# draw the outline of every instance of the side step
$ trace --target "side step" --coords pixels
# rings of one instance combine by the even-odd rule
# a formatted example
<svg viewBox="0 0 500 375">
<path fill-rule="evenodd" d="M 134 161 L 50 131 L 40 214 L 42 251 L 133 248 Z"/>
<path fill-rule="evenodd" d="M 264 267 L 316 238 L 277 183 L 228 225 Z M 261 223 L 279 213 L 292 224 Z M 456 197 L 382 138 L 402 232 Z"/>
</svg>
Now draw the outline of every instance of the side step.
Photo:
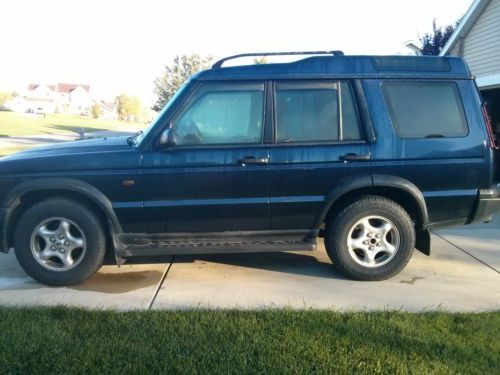
<svg viewBox="0 0 500 375">
<path fill-rule="evenodd" d="M 316 242 L 310 237 L 305 236 L 303 231 L 299 232 L 293 232 L 277 233 L 228 232 L 215 234 L 199 233 L 150 234 L 122 234 L 117 237 L 115 243 L 119 244 L 116 249 L 116 255 L 123 258 L 138 256 L 197 254 L 241 253 L 260 252 L 303 251 L 313 251 L 316 247 Z"/>
</svg>

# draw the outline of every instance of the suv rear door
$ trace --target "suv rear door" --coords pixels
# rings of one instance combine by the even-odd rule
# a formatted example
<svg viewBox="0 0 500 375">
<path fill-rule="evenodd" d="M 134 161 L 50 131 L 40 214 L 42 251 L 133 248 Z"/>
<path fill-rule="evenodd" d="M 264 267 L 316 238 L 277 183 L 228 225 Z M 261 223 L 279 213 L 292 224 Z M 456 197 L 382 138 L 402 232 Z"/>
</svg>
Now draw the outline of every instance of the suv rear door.
<svg viewBox="0 0 500 375">
<path fill-rule="evenodd" d="M 207 232 L 270 230 L 270 221 L 266 170 L 267 166 L 269 147 L 263 143 L 265 96 L 265 82 L 201 82 L 191 97 L 170 122 L 176 139 L 176 146 L 163 150 L 153 150 L 144 154 L 144 215 L 148 222 L 148 232 Z"/>
<path fill-rule="evenodd" d="M 462 224 L 467 221 L 476 200 L 479 188 L 489 188 L 490 177 L 485 128 L 478 103 L 473 80 L 384 79 L 386 80 L 364 80 L 364 86 L 377 136 L 377 143 L 373 146 L 372 166 L 374 182 L 377 183 L 380 179 L 387 180 L 392 176 L 410 181 L 422 192 L 426 202 L 430 224 Z"/>
<path fill-rule="evenodd" d="M 323 207 L 327 195 L 331 190 L 350 179 L 358 177 L 366 177 L 370 182 L 370 147 L 366 140 L 360 124 L 355 98 L 350 82 L 346 81 L 275 81 L 274 86 L 274 141 L 270 149 L 269 181 L 270 185 L 270 200 L 272 229 L 311 229 Z"/>
</svg>

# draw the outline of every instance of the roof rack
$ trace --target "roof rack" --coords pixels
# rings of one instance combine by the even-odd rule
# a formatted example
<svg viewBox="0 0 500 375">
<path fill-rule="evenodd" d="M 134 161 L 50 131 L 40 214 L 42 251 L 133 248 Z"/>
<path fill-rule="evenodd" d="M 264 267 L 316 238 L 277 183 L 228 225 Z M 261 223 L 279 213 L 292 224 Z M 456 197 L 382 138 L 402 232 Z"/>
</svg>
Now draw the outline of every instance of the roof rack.
<svg viewBox="0 0 500 375">
<path fill-rule="evenodd" d="M 229 60 L 245 57 L 249 57 L 272 56 L 281 56 L 304 55 L 329 55 L 340 56 L 344 55 L 344 52 L 339 50 L 335 50 L 331 51 L 314 51 L 292 52 L 273 52 L 253 53 L 249 53 L 239 54 L 223 58 L 214 63 L 212 67 L 214 69 L 221 68 L 224 63 Z"/>
</svg>

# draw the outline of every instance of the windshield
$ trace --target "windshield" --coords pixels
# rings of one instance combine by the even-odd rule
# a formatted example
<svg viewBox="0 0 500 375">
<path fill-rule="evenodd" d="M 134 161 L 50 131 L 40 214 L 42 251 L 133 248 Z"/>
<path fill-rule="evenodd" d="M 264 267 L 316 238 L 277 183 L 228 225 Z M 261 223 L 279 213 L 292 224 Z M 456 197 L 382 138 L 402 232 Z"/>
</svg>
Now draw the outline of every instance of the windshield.
<svg viewBox="0 0 500 375">
<path fill-rule="evenodd" d="M 187 85 L 189 80 L 182 85 L 170 99 L 158 114 L 154 120 L 147 126 L 145 130 L 137 134 L 133 139 L 133 143 L 135 146 L 139 145 L 142 141 L 156 125 L 159 120 L 160 120 L 171 105 L 177 98 Z"/>
</svg>

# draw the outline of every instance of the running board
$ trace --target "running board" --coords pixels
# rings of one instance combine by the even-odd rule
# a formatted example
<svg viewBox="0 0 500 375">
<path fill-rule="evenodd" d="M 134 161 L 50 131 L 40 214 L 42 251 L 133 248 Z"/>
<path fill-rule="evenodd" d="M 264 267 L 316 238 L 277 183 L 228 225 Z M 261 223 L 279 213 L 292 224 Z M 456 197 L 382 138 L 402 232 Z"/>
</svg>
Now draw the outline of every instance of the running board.
<svg viewBox="0 0 500 375">
<path fill-rule="evenodd" d="M 261 252 L 304 251 L 313 251 L 316 247 L 316 242 L 303 231 L 279 232 L 268 232 L 227 232 L 211 234 L 201 233 L 157 234 L 146 235 L 142 234 L 121 234 L 116 238 L 119 245 L 116 249 L 116 255 L 123 258 L 139 256 L 198 254 L 242 253 Z"/>
</svg>

